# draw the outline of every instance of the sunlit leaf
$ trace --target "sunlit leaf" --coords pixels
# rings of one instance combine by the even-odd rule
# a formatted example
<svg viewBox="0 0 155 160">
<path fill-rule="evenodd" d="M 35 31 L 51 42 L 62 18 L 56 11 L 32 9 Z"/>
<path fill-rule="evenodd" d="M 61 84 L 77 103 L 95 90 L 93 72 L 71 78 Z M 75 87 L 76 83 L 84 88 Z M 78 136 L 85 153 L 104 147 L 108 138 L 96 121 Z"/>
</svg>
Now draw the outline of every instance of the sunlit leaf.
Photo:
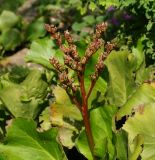
<svg viewBox="0 0 155 160">
<path fill-rule="evenodd" d="M 42 74 L 40 71 L 36 70 L 32 70 L 26 78 L 21 84 L 17 84 L 10 82 L 9 85 L 4 85 L 2 89 L 0 91 L 0 98 L 9 112 L 11 112 L 12 116 L 18 117 L 35 118 L 42 109 L 41 107 L 42 103 L 43 105 L 44 99 L 47 93 L 47 89 L 48 85 L 47 84 L 42 78 Z"/>
<path fill-rule="evenodd" d="M 85 156 L 88 160 L 93 160 L 93 158 L 91 152 L 89 148 L 88 142 L 85 131 L 84 129 L 80 134 L 76 143 L 76 146 L 79 152 Z"/>
<path fill-rule="evenodd" d="M 94 152 L 95 156 L 99 157 L 103 159 L 106 159 L 107 157 L 108 156 L 110 160 L 113 160 L 115 156 L 115 149 L 114 145 L 112 141 L 113 137 L 112 126 L 112 118 L 114 115 L 117 109 L 113 106 L 105 106 L 103 107 L 99 107 L 95 109 L 93 109 L 90 113 L 90 118 L 91 126 L 93 134 L 95 146 L 94 147 Z M 76 143 L 76 146 L 80 152 L 81 153 L 86 157 L 91 160 L 92 158 L 88 144 L 85 132 L 84 130 L 80 135 Z"/>
<path fill-rule="evenodd" d="M 39 117 L 39 120 L 41 124 L 40 123 L 41 129 L 42 130 L 44 130 L 45 131 L 51 128 L 51 124 L 50 115 L 51 114 L 50 109 L 48 106 L 41 114 Z"/>
<path fill-rule="evenodd" d="M 20 119 L 16 119 L 15 121 L 14 119 L 12 124 L 8 129 L 6 139 L 3 144 L 1 142 L 0 145 L 0 157 L 3 157 L 4 160 L 29 160 L 31 159 L 36 160 L 40 159 L 40 160 L 44 159 L 49 160 L 63 160 L 67 159 L 60 145 L 56 142 L 57 131 L 56 129 L 52 129 L 48 131 L 41 133 L 37 132 L 36 129 L 36 125 L 34 121 L 30 120 Z"/>
<path fill-rule="evenodd" d="M 94 2 L 90 2 L 89 7 L 90 10 L 94 11 L 96 8 L 97 7 L 95 3 Z"/>
<path fill-rule="evenodd" d="M 82 124 L 81 123 L 82 117 L 80 112 L 76 106 L 72 104 L 65 90 L 60 87 L 55 87 L 55 89 L 53 90 L 56 100 L 55 102 L 51 104 L 51 122 L 52 124 L 60 127 L 59 132 L 59 136 L 62 143 L 64 145 L 69 148 L 71 148 L 74 146 L 75 140 L 76 135 L 78 134 Z M 65 134 L 65 133 L 69 133 L 70 134 Z M 70 143 L 67 143 L 68 142 Z"/>
<path fill-rule="evenodd" d="M 134 64 L 128 58 L 129 54 L 128 51 L 118 51 L 120 52 L 113 51 L 108 57 L 105 62 L 109 72 L 109 79 L 110 79 L 108 91 L 108 98 L 111 104 L 116 104 L 114 105 L 122 106 L 127 100 L 130 94 L 134 91 L 136 86 L 135 85 L 134 81 L 133 72 L 135 70 L 135 66 L 131 65 Z"/>
<path fill-rule="evenodd" d="M 107 84 L 105 80 L 103 78 L 99 77 L 94 87 L 88 100 L 88 104 L 90 109 L 91 107 L 92 101 L 96 99 L 99 92 L 100 96 L 104 97 L 102 96 L 104 96 L 107 89 Z M 85 81 L 86 90 L 88 93 L 91 83 L 89 82 L 91 82 L 90 78 L 86 78 Z"/>
<path fill-rule="evenodd" d="M 139 107 L 135 113 L 136 114 L 132 117 L 129 117 L 124 126 L 123 125 L 123 129 L 127 132 L 128 132 L 129 138 L 128 136 L 129 141 L 130 153 L 131 151 L 130 156 L 133 157 L 134 155 L 136 150 L 137 150 L 141 156 L 142 158 L 142 160 L 154 160 L 155 158 L 155 154 L 154 150 L 155 146 L 155 132 L 154 134 L 155 126 L 155 107 L 155 103 L 149 103 L 144 106 L 143 110 Z M 142 148 L 142 143 L 143 145 L 143 149 L 138 148 L 136 149 L 135 147 L 135 143 L 134 139 L 139 135 L 141 135 L 139 142 L 136 142 L 137 144 L 140 143 Z"/>
<path fill-rule="evenodd" d="M 154 77 L 154 75 L 155 67 L 153 66 L 149 66 L 146 68 L 144 63 L 136 73 L 136 83 L 141 84 L 142 84 L 147 81 L 153 81 Z"/>
<path fill-rule="evenodd" d="M 46 39 L 42 39 L 38 40 L 32 42 L 29 53 L 27 54 L 25 58 L 26 58 L 26 61 L 31 62 L 32 62 L 43 65 L 43 66 L 48 68 L 51 69 L 53 68 L 49 61 L 50 57 L 54 56 L 55 54 L 55 50 L 51 48 L 53 47 L 51 46 L 54 46 L 54 44 L 52 40 L 50 39 L 44 38 Z"/>
<path fill-rule="evenodd" d="M 106 7 L 107 8 L 112 6 L 116 6 L 116 7 L 120 5 L 119 0 L 99 0 L 99 4 Z"/>
<path fill-rule="evenodd" d="M 124 160 L 128 159 L 127 154 L 128 156 L 128 141 L 127 137 L 128 139 L 127 134 L 125 131 L 121 130 L 122 131 L 118 131 L 116 134 L 116 144 L 117 158 L 120 160 Z"/>
<path fill-rule="evenodd" d="M 122 117 L 126 115 L 131 115 L 133 111 L 134 112 L 138 107 L 143 107 L 148 104 L 154 102 L 155 102 L 155 86 L 153 84 L 155 83 L 149 84 L 145 83 L 137 89 L 128 100 L 124 106 L 119 110 L 117 114 L 117 117 L 118 121 Z"/>
<path fill-rule="evenodd" d="M 142 41 L 140 38 L 137 43 L 137 45 L 138 46 L 134 47 L 133 46 L 132 53 L 134 56 L 136 63 L 136 69 L 138 69 L 143 62 L 144 60 L 144 54 Z"/>
</svg>

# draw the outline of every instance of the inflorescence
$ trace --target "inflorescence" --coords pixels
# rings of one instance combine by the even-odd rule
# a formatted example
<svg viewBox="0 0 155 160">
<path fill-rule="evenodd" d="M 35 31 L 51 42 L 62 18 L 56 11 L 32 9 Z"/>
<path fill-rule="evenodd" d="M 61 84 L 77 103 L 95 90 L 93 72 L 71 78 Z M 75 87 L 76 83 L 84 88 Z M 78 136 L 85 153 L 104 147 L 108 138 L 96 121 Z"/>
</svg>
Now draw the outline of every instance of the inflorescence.
<svg viewBox="0 0 155 160">
<path fill-rule="evenodd" d="M 69 32 L 70 31 L 65 31 L 64 34 L 64 38 L 67 42 L 68 44 L 67 48 L 62 42 L 62 38 L 61 34 L 57 30 L 57 28 L 53 25 L 46 24 L 45 27 L 46 29 L 56 41 L 59 47 L 62 51 L 64 54 L 64 65 L 60 64 L 60 62 L 54 57 L 50 57 L 50 62 L 56 70 L 58 74 L 59 79 L 62 86 L 66 91 L 69 96 L 71 101 L 75 104 L 80 111 L 82 115 L 85 128 L 89 146 L 90 149 L 94 160 L 96 160 L 95 156 L 94 155 L 94 142 L 89 119 L 88 103 L 88 99 L 95 85 L 100 73 L 104 68 L 104 62 L 107 57 L 113 49 L 115 45 L 109 42 L 105 43 L 101 37 L 103 32 L 104 33 L 107 29 L 107 23 L 102 23 L 96 26 L 95 34 L 94 34 L 92 42 L 89 44 L 87 48 L 83 57 L 80 57 L 77 50 L 77 47 L 74 43 L 73 38 Z M 85 83 L 85 76 L 84 78 L 85 73 L 86 65 L 91 57 L 99 50 L 103 45 L 104 47 L 104 51 L 100 54 L 97 62 L 95 66 L 95 71 L 91 76 L 90 74 L 91 79 L 91 83 L 89 88 L 87 92 L 86 90 Z M 74 78 L 69 77 L 69 74 L 68 70 L 69 68 L 77 73 L 78 83 L 78 85 L 75 85 L 74 80 L 75 82 Z M 81 97 L 80 101 L 79 102 L 79 98 L 76 93 L 80 93 Z"/>
<path fill-rule="evenodd" d="M 59 61 L 54 57 L 50 57 L 50 62 L 56 70 L 58 72 L 58 76 L 61 84 L 66 90 L 71 89 L 73 93 L 74 92 L 78 90 L 78 86 L 74 85 L 74 79 L 69 77 L 68 72 L 68 68 L 72 69 L 73 70 L 78 73 L 77 74 L 79 79 L 79 84 L 80 82 L 80 75 L 84 75 L 85 69 L 85 67 L 91 57 L 95 54 L 97 50 L 104 46 L 105 50 L 103 53 L 101 53 L 99 57 L 96 65 L 94 74 L 90 75 L 91 78 L 93 83 L 97 80 L 101 71 L 103 70 L 104 66 L 104 61 L 113 49 L 115 45 L 109 42 L 105 43 L 101 37 L 103 33 L 107 30 L 108 24 L 104 22 L 102 23 L 97 25 L 96 28 L 94 36 L 92 41 L 88 46 L 83 57 L 81 58 L 78 53 L 77 48 L 77 47 L 74 43 L 73 38 L 69 31 L 68 30 L 64 32 L 64 38 L 67 42 L 68 44 L 67 48 L 63 43 L 62 37 L 60 33 L 54 25 L 45 24 L 45 28 L 51 35 L 56 41 L 59 47 L 62 51 L 64 54 L 64 64 L 66 65 L 61 65 Z"/>
</svg>

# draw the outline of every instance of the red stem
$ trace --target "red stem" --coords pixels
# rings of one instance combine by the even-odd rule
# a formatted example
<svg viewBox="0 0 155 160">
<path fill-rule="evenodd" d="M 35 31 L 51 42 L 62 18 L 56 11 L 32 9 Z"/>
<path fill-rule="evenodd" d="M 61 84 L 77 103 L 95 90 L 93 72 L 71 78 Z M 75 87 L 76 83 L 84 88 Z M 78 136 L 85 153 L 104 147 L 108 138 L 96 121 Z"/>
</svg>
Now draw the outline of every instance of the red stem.
<svg viewBox="0 0 155 160">
<path fill-rule="evenodd" d="M 93 80 L 92 80 L 88 93 L 86 99 L 88 102 L 88 99 L 92 91 L 92 90 L 94 87 L 96 83 L 97 79 Z"/>
<path fill-rule="evenodd" d="M 88 99 L 86 93 L 84 82 L 84 73 L 85 67 L 83 67 L 83 72 L 78 73 L 78 75 L 80 87 L 82 98 L 82 106 L 81 111 L 82 115 L 85 128 L 86 134 L 88 141 L 89 147 L 92 154 L 94 160 L 95 160 L 94 153 L 93 154 L 94 150 L 94 142 L 91 128 L 90 123 L 89 117 L 88 106 Z"/>
</svg>

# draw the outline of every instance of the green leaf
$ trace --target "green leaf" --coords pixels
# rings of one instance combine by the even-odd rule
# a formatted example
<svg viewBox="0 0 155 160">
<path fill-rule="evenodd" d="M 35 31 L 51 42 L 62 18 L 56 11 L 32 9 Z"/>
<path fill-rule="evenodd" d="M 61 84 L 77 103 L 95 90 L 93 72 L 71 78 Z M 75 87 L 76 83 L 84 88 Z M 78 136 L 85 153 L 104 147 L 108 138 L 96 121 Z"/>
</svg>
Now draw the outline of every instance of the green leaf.
<svg viewBox="0 0 155 160">
<path fill-rule="evenodd" d="M 133 153 L 131 154 L 131 158 L 129 159 L 133 160 L 138 159 L 138 156 L 139 158 L 141 151 L 142 153 L 143 148 L 144 138 L 142 135 L 138 134 L 134 139 L 133 142 L 134 150 L 133 148 Z"/>
<path fill-rule="evenodd" d="M 105 94 L 107 90 L 107 84 L 105 80 L 103 78 L 99 77 L 92 91 L 88 100 L 88 104 L 90 109 L 91 107 L 92 101 L 97 98 L 97 94 L 100 93 L 100 97 L 101 95 L 103 97 Z M 90 87 L 90 83 L 92 81 L 88 78 L 87 79 L 86 77 L 85 82 L 86 89 L 87 93 Z"/>
<path fill-rule="evenodd" d="M 128 139 L 126 132 L 122 130 L 116 133 L 116 147 L 117 155 L 117 159 L 122 160 L 127 160 L 128 159 L 127 154 L 128 156 L 128 141 L 127 137 Z"/>
<path fill-rule="evenodd" d="M 53 66 L 50 64 L 49 59 L 50 57 L 55 55 L 55 50 L 51 48 L 55 45 L 51 39 L 44 38 L 46 39 L 40 39 L 32 42 L 29 53 L 27 54 L 25 58 L 26 58 L 26 61 L 35 63 L 43 65 L 45 67 L 50 68 L 48 69 L 53 69 Z"/>
<path fill-rule="evenodd" d="M 155 103 L 150 103 L 146 105 L 145 105 L 142 110 L 140 107 L 138 108 L 134 116 L 129 118 L 128 119 L 123 127 L 123 128 L 127 133 L 128 131 L 129 146 L 131 159 L 135 154 L 139 153 L 141 156 L 143 160 L 154 160 L 155 158 L 155 154 L 154 150 L 155 146 L 155 137 L 154 139 L 155 133 L 154 134 L 155 126 L 155 107 Z M 136 140 L 137 142 L 135 143 L 135 138 L 140 135 L 139 140 Z M 143 149 L 139 148 L 143 145 Z M 138 146 L 139 144 L 139 147 L 134 147 L 137 146 Z M 136 149 L 136 153 L 135 151 Z"/>
<path fill-rule="evenodd" d="M 41 130 L 45 131 L 51 128 L 50 112 L 50 108 L 48 107 L 46 107 L 46 108 L 41 114 L 39 117 L 40 127 L 41 125 Z"/>
<path fill-rule="evenodd" d="M 10 11 L 5 10 L 1 13 L 0 18 L 0 31 L 5 31 L 3 30 L 9 29 L 16 25 L 18 23 L 19 19 L 19 17 L 14 13 Z"/>
<path fill-rule="evenodd" d="M 87 94 L 91 84 L 91 80 L 90 75 L 92 75 L 95 71 L 95 66 L 98 60 L 98 57 L 103 50 L 102 49 L 102 48 L 98 50 L 89 61 L 86 66 L 85 75 L 85 81 L 86 93 L 87 91 Z M 107 82 L 101 77 L 99 77 L 92 91 L 89 100 L 88 98 L 89 102 L 89 108 L 91 108 L 91 104 L 94 99 L 96 99 L 97 94 L 100 93 L 101 95 L 99 96 L 104 96 L 106 91 L 107 91 Z"/>
<path fill-rule="evenodd" d="M 136 63 L 136 69 L 140 68 L 141 65 L 144 61 L 144 57 L 145 55 L 143 49 L 142 39 L 139 39 L 137 43 L 137 46 L 135 47 L 133 47 L 132 52 L 134 56 Z"/>
<path fill-rule="evenodd" d="M 2 4 L 0 8 L 0 12 L 1 12 L 6 9 L 10 11 L 16 12 L 19 7 L 23 5 L 22 4 L 26 1 L 24 0 L 17 0 L 16 3 L 14 1 L 10 0 L 4 0 L 6 1 L 2 1 L 1 4 Z"/>
<path fill-rule="evenodd" d="M 76 106 L 72 104 L 65 90 L 60 87 L 55 87 L 53 91 L 53 92 L 55 96 L 56 100 L 55 102 L 51 104 L 51 120 L 52 124 L 60 127 L 59 132 L 59 138 L 62 144 L 67 147 L 70 148 L 74 147 L 75 139 L 79 133 L 79 130 L 80 132 L 82 126 L 81 121 L 82 121 L 82 117 L 80 112 Z"/>
<path fill-rule="evenodd" d="M 115 153 L 115 149 L 114 145 L 112 141 L 113 137 L 112 126 L 112 119 L 117 109 L 113 106 L 105 106 L 103 107 L 99 107 L 95 109 L 93 109 L 90 113 L 90 118 L 91 126 L 93 134 L 95 144 L 94 153 L 97 156 L 103 159 L 107 156 L 108 153 L 109 160 L 112 160 L 114 157 Z"/>
<path fill-rule="evenodd" d="M 108 93 L 108 98 L 111 104 L 114 104 L 118 106 L 122 106 L 127 100 L 129 96 L 135 89 L 135 85 L 134 81 L 133 72 L 135 69 L 135 67 L 132 60 L 128 59 L 129 54 L 128 51 L 118 51 L 120 52 L 113 51 L 108 57 L 105 62 L 109 72 L 109 80 L 110 78 Z"/>
<path fill-rule="evenodd" d="M 8 75 L 9 79 L 10 80 L 15 83 L 19 83 L 23 81 L 29 73 L 29 69 L 23 66 L 16 66 L 12 67 L 12 68 Z"/>
<path fill-rule="evenodd" d="M 153 22 L 149 21 L 146 27 L 148 32 L 149 31 L 151 30 L 153 26 Z"/>
<path fill-rule="evenodd" d="M 136 73 L 136 83 L 141 84 L 145 83 L 143 82 L 150 80 L 148 81 L 153 81 L 154 77 L 154 73 L 155 67 L 154 66 L 150 66 L 146 68 L 144 63 Z"/>
<path fill-rule="evenodd" d="M 48 84 L 43 80 L 43 73 L 41 71 L 37 70 L 31 70 L 31 71 L 26 78 L 21 84 L 25 90 L 27 95 L 30 99 L 30 97 L 40 98 L 44 98 L 47 92 L 47 88 Z"/>
<path fill-rule="evenodd" d="M 45 18 L 41 17 L 39 18 L 33 22 L 31 23 L 30 24 L 27 29 L 26 33 L 27 39 L 28 40 L 33 41 L 31 40 L 36 40 L 36 39 L 44 36 L 46 32 L 44 27 L 45 21 L 44 23 L 44 19 Z"/>
<path fill-rule="evenodd" d="M 95 3 L 90 1 L 89 8 L 90 10 L 94 11 L 96 8 L 97 7 Z"/>
<path fill-rule="evenodd" d="M 5 105 L 8 110 L 16 117 L 35 118 L 42 109 L 41 107 L 42 103 L 43 105 L 44 99 L 47 93 L 47 89 L 48 85 L 42 78 L 42 73 L 38 70 L 31 70 L 29 74 L 24 81 L 20 84 L 15 84 L 11 82 L 10 83 L 10 84 L 3 87 L 4 88 L 0 90 L 0 98 Z"/>
<path fill-rule="evenodd" d="M 94 16 L 90 15 L 83 17 L 83 20 L 90 25 L 93 25 L 95 23 L 95 19 Z"/>
<path fill-rule="evenodd" d="M 91 152 L 89 148 L 88 142 L 85 131 L 84 129 L 80 134 L 77 141 L 76 142 L 76 147 L 80 153 L 84 155 L 88 160 L 93 160 L 93 158 Z"/>
<path fill-rule="evenodd" d="M 80 22 L 82 23 L 74 22 L 76 23 L 73 23 L 72 27 L 73 31 L 77 32 L 82 30 L 83 28 L 87 26 L 88 25 L 84 22 Z"/>
<path fill-rule="evenodd" d="M 29 159 L 38 160 L 44 160 L 42 159 L 51 160 L 63 160 L 67 159 L 60 145 L 56 142 L 57 131 L 56 129 L 52 129 L 48 131 L 40 133 L 36 131 L 36 125 L 34 121 L 30 120 L 20 119 L 15 119 L 17 120 L 13 120 L 12 126 L 8 128 L 6 139 L 4 142 L 4 144 L 0 144 L 0 157 L 3 157 L 4 160 L 31 160 Z"/>
<path fill-rule="evenodd" d="M 22 35 L 19 30 L 15 28 L 10 28 L 12 29 L 6 29 L 8 30 L 5 29 L 0 36 L 0 46 L 1 44 L 4 48 L 4 49 L 8 51 L 9 50 L 13 50 L 20 45 L 21 45 L 22 41 Z"/>
<path fill-rule="evenodd" d="M 142 106 L 144 106 L 150 103 L 155 102 L 155 83 L 149 84 L 145 83 L 137 89 L 128 100 L 124 106 L 119 110 L 117 114 L 117 117 L 118 121 L 122 117 L 126 115 L 130 115 L 135 110 L 139 107 Z"/>
<path fill-rule="evenodd" d="M 95 146 L 94 147 L 94 152 L 95 156 L 100 157 L 98 158 L 106 159 L 108 155 L 109 159 L 109 160 L 113 160 L 115 156 L 115 148 L 113 142 L 113 138 L 112 125 L 113 127 L 112 119 L 117 109 L 113 106 L 105 106 L 103 107 L 99 107 L 95 109 L 93 109 L 90 113 L 90 119 L 92 131 L 94 139 Z M 88 145 L 87 138 L 86 139 L 85 129 L 80 135 L 76 143 L 76 146 L 81 153 L 89 159 L 91 160 L 92 158 Z"/>
<path fill-rule="evenodd" d="M 119 6 L 120 5 L 119 0 L 99 0 L 99 4 L 103 6 L 105 6 L 105 8 L 107 8 L 111 6 Z"/>
</svg>

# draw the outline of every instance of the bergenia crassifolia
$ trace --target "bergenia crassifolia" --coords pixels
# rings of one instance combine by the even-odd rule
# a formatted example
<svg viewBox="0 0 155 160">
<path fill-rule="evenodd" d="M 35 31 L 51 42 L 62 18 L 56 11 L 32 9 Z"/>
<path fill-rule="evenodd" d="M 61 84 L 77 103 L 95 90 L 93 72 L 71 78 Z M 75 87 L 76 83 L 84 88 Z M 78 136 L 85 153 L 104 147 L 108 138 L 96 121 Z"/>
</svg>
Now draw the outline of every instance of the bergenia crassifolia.
<svg viewBox="0 0 155 160">
<path fill-rule="evenodd" d="M 85 129 L 87 137 L 90 150 L 94 159 L 96 159 L 94 155 L 94 142 L 91 128 L 89 119 L 88 104 L 88 99 L 91 94 L 92 91 L 101 72 L 104 68 L 104 62 L 107 57 L 113 49 L 115 45 L 109 42 L 105 43 L 102 38 L 102 34 L 107 31 L 108 24 L 104 22 L 102 23 L 97 25 L 92 40 L 85 51 L 84 57 L 80 57 L 78 52 L 77 47 L 74 43 L 73 37 L 72 36 L 69 31 L 65 31 L 64 34 L 64 38 L 67 42 L 68 44 L 67 48 L 63 43 L 63 39 L 60 33 L 54 25 L 45 24 L 45 29 L 50 33 L 52 38 L 56 40 L 57 44 L 64 54 L 64 65 L 60 64 L 60 62 L 54 57 L 50 57 L 50 62 L 53 66 L 57 72 L 60 83 L 61 86 L 65 89 L 71 100 L 77 107 L 80 111 L 82 115 Z M 86 90 L 85 81 L 84 77 L 86 68 L 86 65 L 91 57 L 103 46 L 104 46 L 104 51 L 99 55 L 98 60 L 95 67 L 95 71 L 91 76 L 90 74 L 91 82 L 90 86 L 87 92 Z M 75 71 L 78 80 L 78 84 L 73 82 L 75 81 L 74 77 L 70 78 L 68 71 L 70 69 L 74 71 Z M 81 101 L 79 101 L 79 99 L 76 93 L 80 93 L 80 97 Z"/>
</svg>

